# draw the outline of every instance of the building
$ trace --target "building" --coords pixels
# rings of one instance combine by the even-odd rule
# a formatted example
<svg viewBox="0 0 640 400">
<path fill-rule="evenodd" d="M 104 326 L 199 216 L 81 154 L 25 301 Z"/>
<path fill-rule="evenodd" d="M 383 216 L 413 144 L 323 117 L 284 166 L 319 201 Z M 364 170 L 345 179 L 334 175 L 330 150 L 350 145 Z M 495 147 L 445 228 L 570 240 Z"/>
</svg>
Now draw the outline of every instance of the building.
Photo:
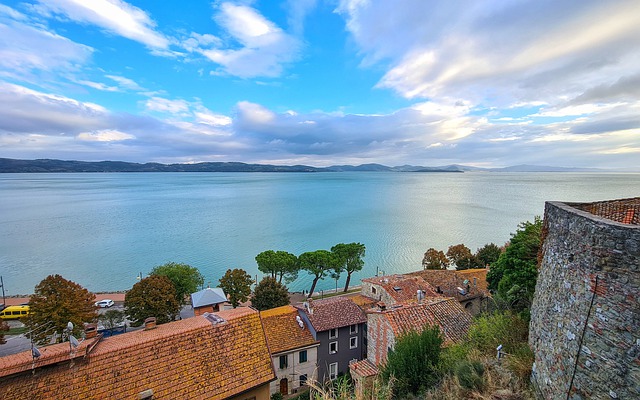
<svg viewBox="0 0 640 400">
<path fill-rule="evenodd" d="M 399 304 L 417 303 L 419 301 L 418 294 L 420 293 L 421 298 L 428 297 L 441 297 L 432 286 L 420 276 L 400 275 L 390 275 L 384 276 L 362 279 L 361 295 L 369 297 L 377 300 L 388 306 Z"/>
<path fill-rule="evenodd" d="M 315 340 L 309 328 L 298 314 L 298 310 L 290 305 L 262 311 L 260 315 L 271 354 L 274 370 L 276 374 L 276 380 L 271 383 L 270 389 L 271 393 L 279 392 L 284 395 L 297 392 L 299 388 L 304 387 L 309 379 L 317 380 L 316 374 L 319 342 Z"/>
<path fill-rule="evenodd" d="M 398 338 L 403 334 L 411 330 L 420 331 L 426 326 L 438 326 L 445 339 L 444 345 L 456 343 L 463 339 L 472 323 L 472 317 L 455 298 L 431 297 L 418 302 L 412 302 L 405 304 L 397 304 L 387 308 L 381 302 L 379 308 L 367 311 L 368 344 L 367 359 L 351 364 L 350 369 L 351 374 L 356 383 L 356 392 L 362 395 L 364 388 L 371 384 L 371 379 L 378 374 L 378 367 L 386 363 L 388 352 L 393 349 Z"/>
<path fill-rule="evenodd" d="M 155 327 L 155 322 L 140 330 L 104 339 L 100 335 L 84 339 L 76 349 L 68 342 L 40 348 L 40 357 L 33 358 L 31 350 L 0 358 L 0 399 L 37 399 L 54 398 L 87 399 L 125 398 L 130 399 L 212 399 L 269 400 L 269 384 L 275 377 L 265 336 L 258 312 L 250 308 L 238 308 L 172 322 Z"/>
<path fill-rule="evenodd" d="M 367 312 L 368 339 L 368 359 L 375 365 L 380 365 L 386 362 L 388 351 L 393 348 L 398 337 L 410 330 L 421 331 L 426 325 L 433 326 L 438 326 L 445 339 L 445 345 L 461 341 L 472 323 L 472 318 L 454 298 L 432 297 L 424 300 L 420 303 L 414 303 L 374 309 Z"/>
<path fill-rule="evenodd" d="M 446 297 L 455 297 L 467 311 L 474 316 L 486 311 L 488 306 L 487 300 L 491 297 L 486 279 L 488 270 L 483 268 L 478 269 L 456 270 L 423 270 L 407 274 L 407 276 L 420 277 L 432 287 L 438 295 Z"/>
<path fill-rule="evenodd" d="M 366 334 L 366 315 L 357 305 L 346 297 L 338 296 L 320 300 L 313 300 L 309 299 L 305 306 L 298 307 L 299 314 L 305 323 L 309 326 L 315 340 L 319 341 L 318 354 L 318 380 L 322 382 L 333 379 L 349 372 L 349 363 L 366 358 L 367 339 Z"/>
<path fill-rule="evenodd" d="M 588 203 L 546 202 L 539 275 L 531 311 L 529 343 L 535 355 L 532 381 L 541 397 L 551 399 L 640 399 L 640 261 L 640 198 Z"/>
<path fill-rule="evenodd" d="M 227 298 L 224 292 L 221 288 L 207 288 L 191 294 L 191 301 L 195 316 L 203 315 L 205 312 L 212 313 L 223 310 L 223 305 L 227 302 Z"/>
</svg>

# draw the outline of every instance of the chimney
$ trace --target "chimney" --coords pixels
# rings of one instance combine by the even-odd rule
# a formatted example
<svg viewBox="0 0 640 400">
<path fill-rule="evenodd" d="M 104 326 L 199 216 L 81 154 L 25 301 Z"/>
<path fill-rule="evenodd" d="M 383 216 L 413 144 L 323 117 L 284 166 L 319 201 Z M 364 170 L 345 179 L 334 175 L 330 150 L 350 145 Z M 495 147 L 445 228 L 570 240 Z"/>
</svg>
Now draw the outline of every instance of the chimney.
<svg viewBox="0 0 640 400">
<path fill-rule="evenodd" d="M 307 301 L 307 310 L 310 315 L 313 315 L 313 300 L 310 296 Z"/>
<path fill-rule="evenodd" d="M 91 323 L 89 324 L 87 324 L 84 329 L 85 337 L 87 339 L 93 338 L 96 337 L 97 333 L 97 324 Z"/>
<path fill-rule="evenodd" d="M 144 329 L 145 331 L 155 329 L 156 327 L 156 318 L 154 317 L 149 317 L 145 319 L 144 324 Z"/>
</svg>

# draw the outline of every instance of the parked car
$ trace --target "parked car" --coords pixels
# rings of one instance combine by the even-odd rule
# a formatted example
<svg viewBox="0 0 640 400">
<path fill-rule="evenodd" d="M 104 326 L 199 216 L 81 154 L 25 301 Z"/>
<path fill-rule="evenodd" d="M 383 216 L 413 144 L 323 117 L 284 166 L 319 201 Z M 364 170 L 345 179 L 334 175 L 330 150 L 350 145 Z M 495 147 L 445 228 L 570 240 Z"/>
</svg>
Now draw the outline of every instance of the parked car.
<svg viewBox="0 0 640 400">
<path fill-rule="evenodd" d="M 114 305 L 114 301 L 110 299 L 105 299 L 95 302 L 95 306 L 103 308 L 108 308 Z"/>
</svg>

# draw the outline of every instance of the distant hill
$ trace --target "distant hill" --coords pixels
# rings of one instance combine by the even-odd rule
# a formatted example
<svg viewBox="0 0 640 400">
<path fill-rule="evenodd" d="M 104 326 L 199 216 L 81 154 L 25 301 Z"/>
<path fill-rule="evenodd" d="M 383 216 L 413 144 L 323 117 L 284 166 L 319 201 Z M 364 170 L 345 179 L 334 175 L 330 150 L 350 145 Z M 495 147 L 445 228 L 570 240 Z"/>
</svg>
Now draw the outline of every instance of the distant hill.
<svg viewBox="0 0 640 400">
<path fill-rule="evenodd" d="M 263 164 L 250 164 L 239 162 L 207 162 L 188 164 L 134 163 L 118 161 L 111 161 L 89 162 L 82 161 L 47 159 L 24 160 L 0 158 L 0 173 L 91 172 L 421 172 L 425 173 L 438 172 L 450 172 L 455 173 L 471 171 L 498 172 L 597 172 L 602 170 L 591 168 L 575 168 L 523 165 L 501 168 L 487 169 L 454 164 L 454 165 L 431 167 L 406 165 L 391 167 L 374 163 L 355 166 L 349 165 L 337 165 L 324 168 L 301 165 L 287 166 Z"/>
<path fill-rule="evenodd" d="M 189 164 L 171 164 L 149 163 L 142 164 L 116 161 L 87 162 L 81 161 L 69 161 L 48 159 L 26 160 L 19 160 L 0 158 L 0 173 L 25 173 L 48 172 L 318 172 L 324 169 L 301 165 L 291 166 L 283 166 L 256 164 L 249 164 L 237 162 L 208 162 Z"/>
</svg>

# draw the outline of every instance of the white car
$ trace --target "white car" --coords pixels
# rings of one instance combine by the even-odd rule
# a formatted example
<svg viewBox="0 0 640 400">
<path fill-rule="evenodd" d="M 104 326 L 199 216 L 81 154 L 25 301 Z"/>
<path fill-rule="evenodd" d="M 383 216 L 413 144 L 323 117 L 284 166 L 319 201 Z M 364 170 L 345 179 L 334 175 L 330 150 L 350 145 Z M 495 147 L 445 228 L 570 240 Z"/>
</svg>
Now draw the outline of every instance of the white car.
<svg viewBox="0 0 640 400">
<path fill-rule="evenodd" d="M 114 305 L 114 301 L 110 299 L 105 299 L 95 302 L 95 306 L 103 308 L 108 308 Z"/>
</svg>

